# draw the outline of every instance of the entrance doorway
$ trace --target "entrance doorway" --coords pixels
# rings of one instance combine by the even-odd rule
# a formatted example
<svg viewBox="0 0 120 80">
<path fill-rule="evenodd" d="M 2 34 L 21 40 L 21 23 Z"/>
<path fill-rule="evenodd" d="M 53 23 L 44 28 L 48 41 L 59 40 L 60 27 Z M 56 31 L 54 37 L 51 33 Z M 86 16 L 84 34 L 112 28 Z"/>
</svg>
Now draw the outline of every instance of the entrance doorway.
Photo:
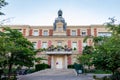
<svg viewBox="0 0 120 80">
<path fill-rule="evenodd" d="M 57 57 L 56 60 L 56 68 L 58 69 L 62 69 L 63 67 L 63 58 L 61 57 Z"/>
</svg>

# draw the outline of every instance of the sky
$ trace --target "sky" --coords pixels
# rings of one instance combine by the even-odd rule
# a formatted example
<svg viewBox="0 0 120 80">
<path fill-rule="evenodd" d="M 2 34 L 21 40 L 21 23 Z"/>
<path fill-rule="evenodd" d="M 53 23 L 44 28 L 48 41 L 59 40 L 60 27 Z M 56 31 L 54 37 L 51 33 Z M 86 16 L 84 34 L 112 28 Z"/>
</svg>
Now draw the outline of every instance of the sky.
<svg viewBox="0 0 120 80">
<path fill-rule="evenodd" d="M 5 20 L 3 23 L 5 24 L 12 25 L 47 25 L 53 25 L 55 18 L 57 18 L 58 14 L 57 16 L 57 13 L 60 8 L 63 12 L 63 17 L 68 25 L 89 25 L 98 24 L 102 24 L 106 22 L 108 22 L 108 18 L 111 17 L 115 17 L 115 19 L 117 19 L 118 24 L 120 21 L 120 0 L 6 0 L 9 4 L 0 10 L 6 14 L 4 16 L 0 16 L 0 21 Z"/>
</svg>

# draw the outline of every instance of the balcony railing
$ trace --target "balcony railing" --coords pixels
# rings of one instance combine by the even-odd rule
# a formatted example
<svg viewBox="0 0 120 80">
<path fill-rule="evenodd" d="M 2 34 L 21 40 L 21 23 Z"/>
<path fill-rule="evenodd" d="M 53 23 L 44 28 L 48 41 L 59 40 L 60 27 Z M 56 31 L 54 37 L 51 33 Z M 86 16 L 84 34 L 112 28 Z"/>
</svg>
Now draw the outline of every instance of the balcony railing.
<svg viewBox="0 0 120 80">
<path fill-rule="evenodd" d="M 46 51 L 46 54 L 72 54 L 72 51 Z"/>
<path fill-rule="evenodd" d="M 72 48 L 70 48 L 66 46 L 63 47 L 61 46 L 54 47 L 53 45 L 47 48 L 49 49 L 46 50 L 46 54 L 72 54 Z"/>
</svg>

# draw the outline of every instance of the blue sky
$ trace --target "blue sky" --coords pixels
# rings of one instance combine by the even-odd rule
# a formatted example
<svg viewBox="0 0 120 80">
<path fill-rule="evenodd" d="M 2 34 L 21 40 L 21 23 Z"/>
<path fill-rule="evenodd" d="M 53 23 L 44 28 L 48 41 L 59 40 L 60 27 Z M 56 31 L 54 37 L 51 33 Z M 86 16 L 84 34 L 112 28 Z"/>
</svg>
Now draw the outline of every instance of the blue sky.
<svg viewBox="0 0 120 80">
<path fill-rule="evenodd" d="M 57 16 L 57 12 L 60 8 L 63 12 L 63 16 L 65 19 L 67 23 L 67 25 L 85 25 L 98 24 L 102 24 L 107 21 L 109 17 L 115 17 L 120 23 L 120 0 L 5 0 L 10 4 L 3 8 L 2 7 L 2 11 L 6 14 L 5 16 L 1 16 L 0 20 L 1 20 L 9 18 L 11 19 L 3 23 L 5 24 L 9 24 L 14 25 L 12 24 L 23 25 L 53 25 L 53 23 L 55 19 Z"/>
</svg>

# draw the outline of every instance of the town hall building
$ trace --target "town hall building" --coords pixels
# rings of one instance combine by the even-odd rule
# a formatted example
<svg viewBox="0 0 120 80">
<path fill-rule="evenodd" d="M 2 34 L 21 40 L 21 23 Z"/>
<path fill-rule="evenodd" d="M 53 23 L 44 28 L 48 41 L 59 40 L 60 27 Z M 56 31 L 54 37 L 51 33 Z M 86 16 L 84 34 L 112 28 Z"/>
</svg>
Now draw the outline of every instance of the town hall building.
<svg viewBox="0 0 120 80">
<path fill-rule="evenodd" d="M 80 26 L 72 25 L 74 26 L 69 26 L 63 17 L 63 13 L 62 10 L 59 10 L 58 12 L 58 16 L 53 23 L 53 25 L 49 26 L 39 26 L 21 25 L 6 25 L 9 27 L 13 29 L 16 29 L 20 31 L 23 35 L 26 38 L 34 44 L 34 48 L 37 49 L 43 49 L 45 50 L 37 53 L 36 57 L 41 57 L 46 59 L 48 59 L 43 62 L 46 63 L 50 65 L 52 69 L 63 69 L 61 68 L 67 69 L 67 66 L 71 64 L 75 64 L 73 63 L 77 61 L 76 60 L 77 55 L 81 55 L 82 53 L 82 51 L 86 45 L 93 46 L 93 42 L 92 40 L 93 36 L 111 36 L 111 32 L 103 25 L 91 25 L 85 26 L 86 25 Z M 88 36 L 88 40 L 85 42 L 83 42 L 83 41 L 86 36 Z M 3 30 L 1 29 L 0 29 L 1 31 Z"/>
</svg>

